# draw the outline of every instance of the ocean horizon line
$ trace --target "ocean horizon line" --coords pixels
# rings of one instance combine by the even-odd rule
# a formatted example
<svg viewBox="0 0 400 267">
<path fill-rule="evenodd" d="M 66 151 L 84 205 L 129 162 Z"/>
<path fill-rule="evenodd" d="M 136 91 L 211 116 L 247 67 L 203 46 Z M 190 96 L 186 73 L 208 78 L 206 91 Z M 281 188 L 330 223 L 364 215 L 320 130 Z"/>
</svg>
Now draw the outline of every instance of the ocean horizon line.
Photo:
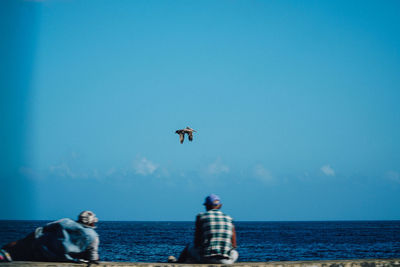
<svg viewBox="0 0 400 267">
<path fill-rule="evenodd" d="M 245 223 L 296 223 L 329 222 L 399 222 L 400 219 L 380 219 L 352 220 L 353 219 L 346 220 L 339 219 L 337 220 L 234 220 L 234 222 Z M 179 223 L 190 223 L 195 221 L 193 220 L 99 220 L 99 222 L 130 222 L 147 223 L 145 222 L 154 223 L 170 223 L 174 222 Z M 59 219 L 0 219 L 0 221 L 6 222 L 7 221 L 28 221 L 33 222 L 31 221 L 44 222 L 57 220 Z"/>
</svg>

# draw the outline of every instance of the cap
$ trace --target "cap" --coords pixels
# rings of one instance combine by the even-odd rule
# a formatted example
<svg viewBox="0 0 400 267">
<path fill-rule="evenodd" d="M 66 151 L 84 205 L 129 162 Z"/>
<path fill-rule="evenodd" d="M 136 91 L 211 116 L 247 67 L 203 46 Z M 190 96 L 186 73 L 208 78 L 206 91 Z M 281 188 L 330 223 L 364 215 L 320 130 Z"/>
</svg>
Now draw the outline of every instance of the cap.
<svg viewBox="0 0 400 267">
<path fill-rule="evenodd" d="M 98 222 L 98 219 L 95 214 L 91 211 L 84 211 L 80 213 L 78 217 L 78 222 L 85 224 L 90 224 Z"/>
<path fill-rule="evenodd" d="M 222 204 L 221 201 L 220 197 L 219 196 L 214 194 L 211 194 L 205 198 L 205 203 L 204 201 L 203 205 L 210 206 L 216 206 Z"/>
</svg>

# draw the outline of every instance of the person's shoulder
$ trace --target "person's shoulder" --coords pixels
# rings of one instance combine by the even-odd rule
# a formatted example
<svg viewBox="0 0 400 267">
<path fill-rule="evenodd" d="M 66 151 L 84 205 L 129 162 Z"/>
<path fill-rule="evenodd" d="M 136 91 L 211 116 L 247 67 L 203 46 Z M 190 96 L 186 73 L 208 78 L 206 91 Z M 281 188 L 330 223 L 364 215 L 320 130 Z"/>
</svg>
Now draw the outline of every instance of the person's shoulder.
<svg viewBox="0 0 400 267">
<path fill-rule="evenodd" d="M 47 224 L 49 225 L 54 224 L 69 224 L 74 221 L 70 220 L 72 219 L 67 218 L 64 218 L 54 221 L 51 222 Z"/>
<path fill-rule="evenodd" d="M 196 217 L 197 218 L 199 218 L 205 215 L 207 213 L 205 212 L 201 212 L 197 214 Z"/>
<path fill-rule="evenodd" d="M 73 220 L 69 218 L 65 218 L 58 220 L 62 223 L 70 225 L 79 225 L 79 223 L 74 220 Z"/>
<path fill-rule="evenodd" d="M 224 213 L 224 215 L 232 221 L 233 221 L 233 217 L 232 217 L 229 215 Z"/>
<path fill-rule="evenodd" d="M 216 210 L 207 210 L 209 211 L 201 212 L 200 215 L 201 217 L 208 216 L 213 216 L 211 215 L 215 214 Z"/>
<path fill-rule="evenodd" d="M 225 213 L 220 210 L 219 209 L 220 214 L 221 214 L 227 219 L 231 221 L 233 221 L 233 218 L 229 215 Z"/>
<path fill-rule="evenodd" d="M 93 226 L 82 224 L 78 222 L 76 222 L 86 235 L 88 235 L 92 237 L 93 238 L 98 238 L 99 235 L 98 234 L 95 229 L 97 228 L 94 226 Z"/>
<path fill-rule="evenodd" d="M 93 236 L 93 237 L 97 237 L 99 236 L 94 227 L 84 227 L 86 233 L 87 233 Z"/>
<path fill-rule="evenodd" d="M 46 231 L 58 231 L 62 229 L 70 229 L 75 228 L 77 227 L 76 222 L 68 218 L 64 218 L 56 221 L 51 222 L 47 224 L 43 227 Z"/>
<path fill-rule="evenodd" d="M 71 223 L 77 223 L 75 221 L 69 218 L 62 218 L 64 219 L 60 219 L 59 221 Z"/>
</svg>

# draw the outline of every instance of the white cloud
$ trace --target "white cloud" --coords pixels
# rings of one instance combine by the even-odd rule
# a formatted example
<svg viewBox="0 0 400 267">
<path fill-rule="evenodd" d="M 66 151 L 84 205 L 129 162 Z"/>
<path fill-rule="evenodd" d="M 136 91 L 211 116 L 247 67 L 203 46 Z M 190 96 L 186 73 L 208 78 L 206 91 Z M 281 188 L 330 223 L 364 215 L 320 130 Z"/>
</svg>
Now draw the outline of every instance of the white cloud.
<svg viewBox="0 0 400 267">
<path fill-rule="evenodd" d="M 386 176 L 388 179 L 398 183 L 400 183 L 400 173 L 395 171 L 388 171 L 386 174 Z"/>
<path fill-rule="evenodd" d="M 139 174 L 144 176 L 152 174 L 158 169 L 158 165 L 152 162 L 144 157 L 141 158 L 136 160 L 135 160 L 133 164 L 134 169 L 136 174 Z"/>
<path fill-rule="evenodd" d="M 158 168 L 157 175 L 157 177 L 169 177 L 170 175 L 170 171 L 166 168 Z"/>
<path fill-rule="evenodd" d="M 260 163 L 253 168 L 253 172 L 254 176 L 263 182 L 267 183 L 271 183 L 275 181 L 275 179 L 269 170 L 265 168 Z"/>
<path fill-rule="evenodd" d="M 98 170 L 99 169 L 93 169 L 92 172 L 92 176 L 95 178 L 99 178 L 101 174 L 100 173 Z"/>
<path fill-rule="evenodd" d="M 49 169 L 50 173 L 55 174 L 59 176 L 65 177 L 69 177 L 73 178 L 77 176 L 65 162 L 62 163 L 58 165 L 53 165 L 49 167 Z"/>
<path fill-rule="evenodd" d="M 321 167 L 320 170 L 327 176 L 335 176 L 335 172 L 333 168 L 329 165 L 325 165 Z"/>
<path fill-rule="evenodd" d="M 107 177 L 110 176 L 114 175 L 117 171 L 115 167 L 111 167 L 108 171 L 107 170 L 105 174 Z"/>
<path fill-rule="evenodd" d="M 229 166 L 226 165 L 222 163 L 220 158 L 217 158 L 214 162 L 208 165 L 207 170 L 206 168 L 207 173 L 212 174 L 214 175 L 223 173 L 227 173 L 230 171 Z"/>
</svg>

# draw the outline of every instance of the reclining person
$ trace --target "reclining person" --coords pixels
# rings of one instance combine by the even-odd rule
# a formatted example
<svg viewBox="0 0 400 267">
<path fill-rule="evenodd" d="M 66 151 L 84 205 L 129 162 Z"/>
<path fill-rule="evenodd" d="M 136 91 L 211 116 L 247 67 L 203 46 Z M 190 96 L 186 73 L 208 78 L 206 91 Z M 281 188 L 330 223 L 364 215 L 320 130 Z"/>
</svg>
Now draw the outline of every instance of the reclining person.
<svg viewBox="0 0 400 267">
<path fill-rule="evenodd" d="M 55 221 L 48 224 L 43 227 L 38 228 L 23 239 L 9 243 L 3 247 L 3 254 L 7 254 L 12 257 L 7 260 L 24 261 L 46 261 L 77 262 L 84 261 L 97 262 L 99 259 L 98 251 L 99 241 L 99 237 L 95 230 L 95 224 L 99 220 L 92 211 L 84 211 L 79 214 L 77 222 L 67 218 Z"/>
</svg>

